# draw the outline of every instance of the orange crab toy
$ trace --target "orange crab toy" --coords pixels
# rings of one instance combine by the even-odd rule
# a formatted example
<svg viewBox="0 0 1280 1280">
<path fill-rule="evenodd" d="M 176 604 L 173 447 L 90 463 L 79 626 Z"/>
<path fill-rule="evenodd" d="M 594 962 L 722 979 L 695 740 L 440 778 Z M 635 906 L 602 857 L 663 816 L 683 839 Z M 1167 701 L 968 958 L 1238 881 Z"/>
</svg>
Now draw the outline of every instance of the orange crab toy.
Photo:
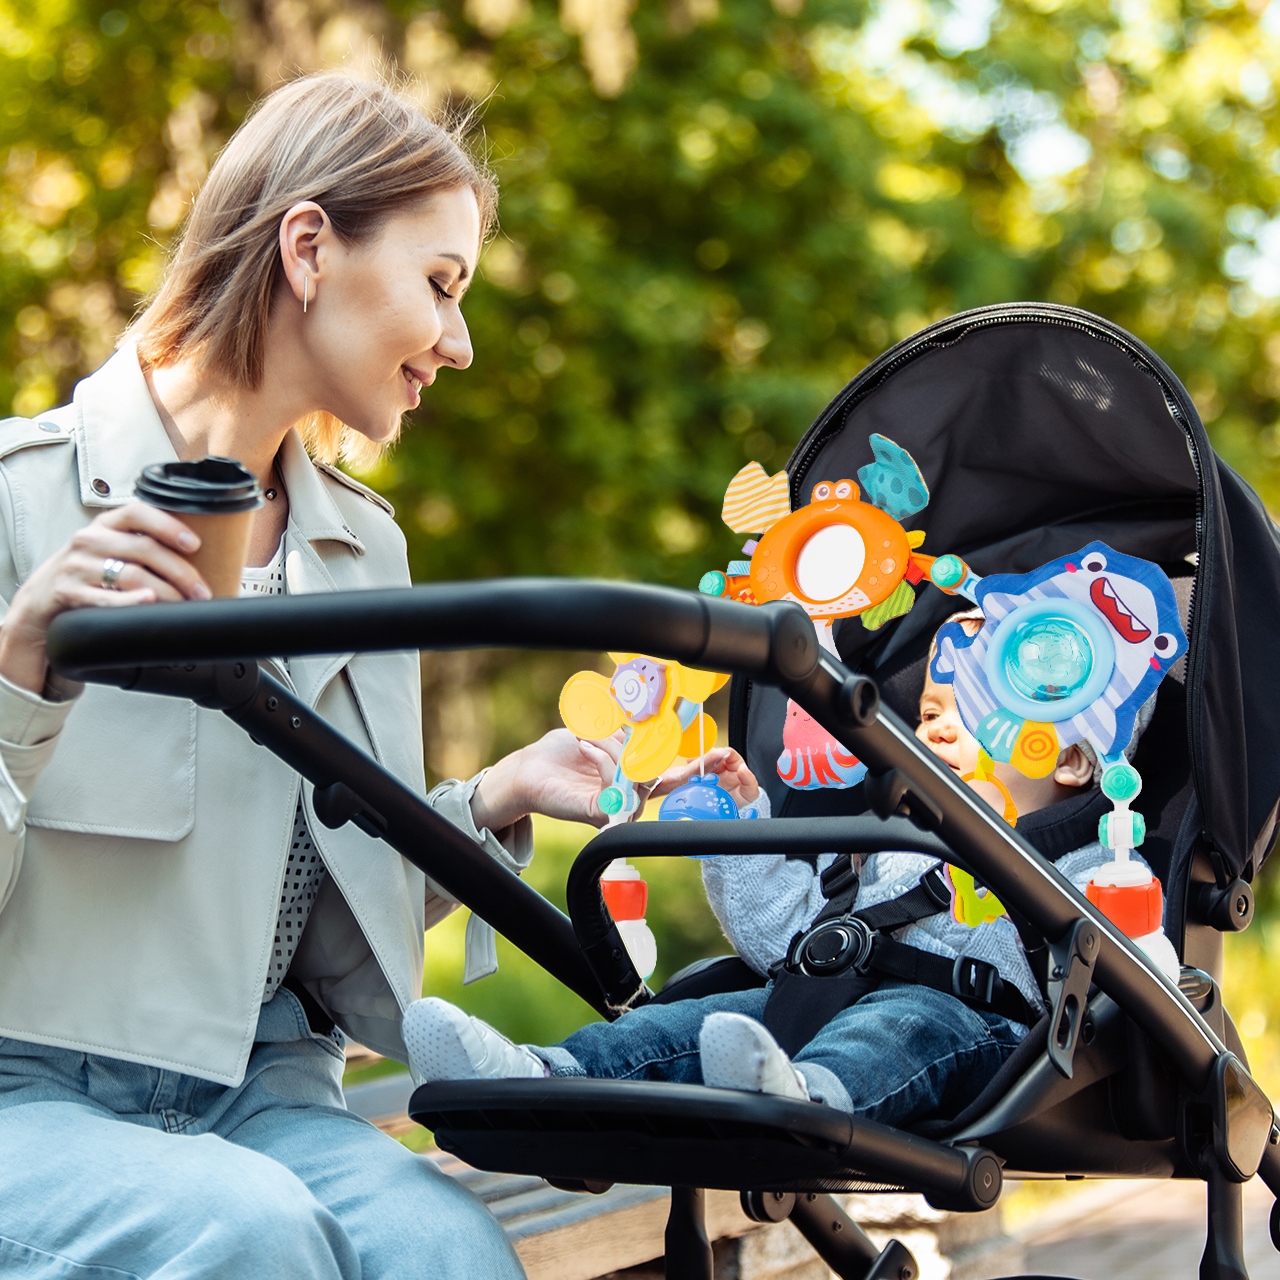
<svg viewBox="0 0 1280 1280">
<path fill-rule="evenodd" d="M 838 618 L 859 616 L 869 630 L 909 611 L 914 601 L 913 586 L 927 576 L 935 558 L 919 553 L 923 531 L 908 532 L 899 522 L 928 503 L 928 489 L 910 454 L 888 438 L 873 433 L 870 439 L 875 461 L 857 472 L 869 499 L 862 500 L 860 485 L 852 479 L 823 480 L 814 485 L 809 505 L 791 511 L 789 478 L 784 471 L 770 477 L 756 461 L 742 468 L 727 488 L 722 512 L 725 523 L 736 532 L 760 535 L 743 549 L 752 559 L 731 562 L 728 572 L 702 588 L 753 604 L 782 599 L 799 603 L 815 622 L 821 642 L 831 650 L 831 623 Z"/>
<path fill-rule="evenodd" d="M 929 576 L 935 558 L 919 553 L 924 531 L 907 531 L 900 522 L 926 507 L 930 492 L 911 454 L 887 437 L 873 433 L 869 438 L 874 461 L 858 469 L 858 483 L 851 479 L 821 480 L 813 486 L 809 504 L 792 512 L 790 481 L 786 471 L 769 476 L 758 462 L 749 463 L 734 476 L 725 495 L 721 517 L 733 532 L 753 535 L 742 549 L 748 559 L 731 560 L 726 570 L 705 573 L 698 589 L 755 605 L 777 600 L 798 602 L 811 618 L 823 648 L 836 653 L 832 626 L 835 619 L 858 616 L 870 631 L 910 611 L 915 601 L 913 586 Z M 789 702 L 777 770 L 784 783 L 795 790 L 856 786 L 867 768 L 795 705 Z M 950 576 L 936 585 L 951 590 Z M 968 580 L 954 566 L 951 577 Z"/>
<path fill-rule="evenodd" d="M 920 532 L 908 533 L 895 519 L 878 508 L 859 500 L 859 488 L 852 480 L 844 479 L 833 482 L 822 481 L 814 487 L 811 503 L 772 525 L 762 536 L 751 559 L 750 584 L 758 601 L 795 600 L 815 619 L 833 619 L 866 613 L 894 596 L 904 581 L 914 584 L 926 576 L 932 557 L 920 555 L 913 550 L 924 540 Z"/>
</svg>

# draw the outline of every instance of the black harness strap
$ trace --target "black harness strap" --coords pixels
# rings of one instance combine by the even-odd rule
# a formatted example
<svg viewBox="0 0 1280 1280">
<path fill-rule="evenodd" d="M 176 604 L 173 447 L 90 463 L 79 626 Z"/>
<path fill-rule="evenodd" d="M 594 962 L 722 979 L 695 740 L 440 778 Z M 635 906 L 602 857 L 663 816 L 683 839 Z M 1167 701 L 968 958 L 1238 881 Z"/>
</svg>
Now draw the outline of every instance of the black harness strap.
<svg viewBox="0 0 1280 1280">
<path fill-rule="evenodd" d="M 787 1054 L 793 1056 L 842 1011 L 876 988 L 879 979 L 865 973 L 847 972 L 816 979 L 784 965 L 775 966 L 771 974 L 774 984 L 763 1015 L 764 1024 Z M 821 885 L 827 902 L 810 927 L 841 918 L 851 913 L 860 888 L 856 862 L 849 854 L 842 854 L 821 875 Z"/>
<path fill-rule="evenodd" d="M 853 913 L 872 931 L 890 931 L 920 921 L 941 911 L 950 909 L 951 897 L 942 873 L 938 868 L 933 868 L 923 876 L 914 888 L 897 898 Z"/>
<path fill-rule="evenodd" d="M 952 897 L 940 868 L 925 873 L 914 888 L 897 898 L 860 910 L 853 910 L 859 888 L 857 870 L 850 855 L 841 855 L 822 875 L 822 887 L 828 902 L 810 926 L 793 937 L 786 960 L 773 971 L 774 984 L 762 1020 L 784 1050 L 792 1057 L 837 1015 L 878 987 L 884 977 L 916 983 L 953 995 L 971 1006 L 1029 1026 L 1037 1017 L 1022 993 L 1001 979 L 995 966 L 972 957 L 947 958 L 898 942 L 888 934 L 949 908 Z"/>
<path fill-rule="evenodd" d="M 814 977 L 783 967 L 774 975 L 774 985 L 766 1003 L 762 1021 L 784 1051 L 792 1058 L 839 1014 L 879 986 L 879 977 L 868 972 L 858 973 L 851 971 L 839 975 Z"/>
<path fill-rule="evenodd" d="M 1031 1026 L 1038 1018 L 1019 990 L 1001 979 L 995 966 L 972 957 L 962 955 L 953 959 L 939 956 L 880 935 L 875 939 L 869 965 L 871 970 L 883 976 L 920 984 L 951 994 L 976 1008 L 995 1013 L 1012 1021 Z"/>
<path fill-rule="evenodd" d="M 860 882 L 857 867 L 851 855 L 840 855 L 821 875 L 820 884 L 827 903 L 815 919 L 815 923 L 844 914 L 852 910 L 860 890 Z"/>
</svg>

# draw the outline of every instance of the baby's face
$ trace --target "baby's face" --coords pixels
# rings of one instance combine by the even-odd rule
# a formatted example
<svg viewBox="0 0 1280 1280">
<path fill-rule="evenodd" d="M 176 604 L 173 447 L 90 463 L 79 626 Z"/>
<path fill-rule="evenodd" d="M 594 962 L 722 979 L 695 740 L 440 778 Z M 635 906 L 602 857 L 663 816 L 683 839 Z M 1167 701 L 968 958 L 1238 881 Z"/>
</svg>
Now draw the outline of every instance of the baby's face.
<svg viewBox="0 0 1280 1280">
<path fill-rule="evenodd" d="M 980 744 L 961 721 L 951 684 L 937 684 L 927 675 L 919 706 L 921 720 L 915 735 L 961 779 L 977 772 Z M 1030 779 L 1007 763 L 995 762 L 993 775 L 1003 783 L 1020 815 L 1033 812 L 1065 798 L 1090 781 L 1092 770 L 1076 745 L 1063 753 L 1054 772 L 1046 778 Z M 969 785 L 999 813 L 1004 809 L 1004 797 L 992 783 L 970 778 Z"/>
<path fill-rule="evenodd" d="M 957 708 L 952 684 L 937 684 L 927 675 L 919 705 L 920 723 L 915 734 L 933 753 L 959 775 L 966 775 L 976 771 L 979 748 L 976 738 L 964 727 Z"/>
</svg>

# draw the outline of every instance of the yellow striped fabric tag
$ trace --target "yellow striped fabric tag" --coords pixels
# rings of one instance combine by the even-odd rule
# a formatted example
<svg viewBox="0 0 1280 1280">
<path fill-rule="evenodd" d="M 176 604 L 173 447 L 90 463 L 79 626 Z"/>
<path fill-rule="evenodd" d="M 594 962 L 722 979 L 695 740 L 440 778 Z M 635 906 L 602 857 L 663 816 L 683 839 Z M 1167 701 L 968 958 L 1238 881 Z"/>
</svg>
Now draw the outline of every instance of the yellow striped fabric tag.
<svg viewBox="0 0 1280 1280">
<path fill-rule="evenodd" d="M 736 533 L 762 533 L 790 513 L 789 481 L 785 471 L 769 477 L 760 464 L 754 461 L 744 466 L 731 481 L 726 492 L 722 509 L 722 517 L 726 525 Z"/>
</svg>

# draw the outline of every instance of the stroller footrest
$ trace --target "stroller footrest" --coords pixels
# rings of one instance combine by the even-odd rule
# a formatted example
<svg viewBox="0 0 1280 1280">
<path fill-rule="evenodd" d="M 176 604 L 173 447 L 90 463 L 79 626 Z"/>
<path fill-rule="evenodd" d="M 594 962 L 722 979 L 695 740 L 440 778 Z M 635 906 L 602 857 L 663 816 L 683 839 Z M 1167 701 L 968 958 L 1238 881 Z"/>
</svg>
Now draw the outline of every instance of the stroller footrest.
<svg viewBox="0 0 1280 1280">
<path fill-rule="evenodd" d="M 435 1132 L 439 1146 L 479 1168 L 583 1181 L 696 1186 L 737 1190 L 758 1188 L 794 1192 L 910 1189 L 924 1192 L 937 1207 L 966 1212 L 989 1209 L 999 1197 L 1002 1179 L 999 1161 L 985 1148 L 948 1146 L 814 1103 L 691 1085 L 582 1079 L 441 1082 L 420 1087 L 410 1101 L 410 1116 Z"/>
</svg>

